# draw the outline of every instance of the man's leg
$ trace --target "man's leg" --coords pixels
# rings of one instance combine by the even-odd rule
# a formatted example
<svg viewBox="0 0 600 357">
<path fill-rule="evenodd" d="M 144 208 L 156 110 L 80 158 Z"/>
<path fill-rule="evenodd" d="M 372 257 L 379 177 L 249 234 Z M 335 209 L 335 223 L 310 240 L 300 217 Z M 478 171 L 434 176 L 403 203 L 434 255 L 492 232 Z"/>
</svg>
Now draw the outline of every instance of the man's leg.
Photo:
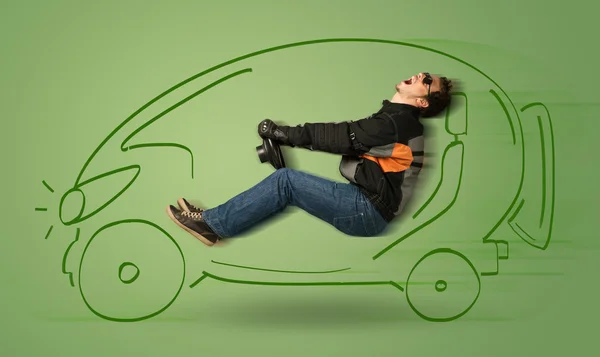
<svg viewBox="0 0 600 357">
<path fill-rule="evenodd" d="M 385 227 L 385 223 L 371 205 L 354 185 L 339 183 L 293 169 L 284 168 L 278 170 L 251 188 L 241 193 L 220 205 L 202 212 L 202 218 L 214 232 L 222 238 L 234 237 L 262 221 L 282 211 L 289 205 L 297 206 L 310 214 L 319 218 L 331 224 L 344 233 L 356 236 L 369 236 L 377 234 Z"/>
</svg>

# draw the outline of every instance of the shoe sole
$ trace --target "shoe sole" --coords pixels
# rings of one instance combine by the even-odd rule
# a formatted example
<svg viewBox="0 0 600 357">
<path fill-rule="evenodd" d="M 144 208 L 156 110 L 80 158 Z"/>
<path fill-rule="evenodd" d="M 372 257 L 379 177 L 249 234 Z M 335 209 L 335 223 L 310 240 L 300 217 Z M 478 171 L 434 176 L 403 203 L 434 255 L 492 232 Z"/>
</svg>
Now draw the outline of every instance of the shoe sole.
<svg viewBox="0 0 600 357">
<path fill-rule="evenodd" d="M 170 206 L 167 206 L 166 209 L 168 216 L 180 227 L 195 237 L 203 243 L 208 246 L 213 246 L 215 243 L 212 242 L 198 233 L 194 231 L 187 227 L 177 220 L 175 216 L 173 214 L 170 209 Z"/>
<path fill-rule="evenodd" d="M 180 209 L 190 212 L 192 211 L 196 211 L 197 210 L 192 210 L 185 202 L 183 198 L 179 198 L 181 199 L 178 199 L 177 203 Z"/>
<path fill-rule="evenodd" d="M 181 209 L 189 212 L 190 210 L 188 206 L 186 205 L 184 200 L 182 199 L 184 198 L 179 198 L 177 202 L 179 206 Z"/>
</svg>

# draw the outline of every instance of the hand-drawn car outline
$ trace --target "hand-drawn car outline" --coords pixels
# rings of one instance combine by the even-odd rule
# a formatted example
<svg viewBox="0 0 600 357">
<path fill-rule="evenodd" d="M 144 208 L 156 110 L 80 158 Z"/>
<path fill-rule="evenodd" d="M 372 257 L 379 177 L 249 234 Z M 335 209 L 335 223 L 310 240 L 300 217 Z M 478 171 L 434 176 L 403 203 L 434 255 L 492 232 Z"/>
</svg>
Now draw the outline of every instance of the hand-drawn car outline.
<svg viewBox="0 0 600 357">
<path fill-rule="evenodd" d="M 408 275 L 405 288 L 394 281 L 339 281 L 344 279 L 337 273 L 346 269 L 317 272 L 332 277 L 326 281 L 299 281 L 246 280 L 232 279 L 203 271 L 201 276 L 191 284 L 191 289 L 207 277 L 225 282 L 245 284 L 312 286 L 310 285 L 369 285 L 388 284 L 406 292 L 407 300 L 412 310 L 423 319 L 430 321 L 449 321 L 459 318 L 469 311 L 477 301 L 481 287 L 481 276 L 498 275 L 500 262 L 509 258 L 507 240 L 492 239 L 493 234 L 501 225 L 506 224 L 525 242 L 541 250 L 547 249 L 551 238 L 554 210 L 554 142 L 550 113 L 544 104 L 537 102 L 523 106 L 519 112 L 530 114 L 537 108 L 537 113 L 526 120 L 522 120 L 512 101 L 497 83 L 476 67 L 454 56 L 425 46 L 399 41 L 359 38 L 333 38 L 299 42 L 269 48 L 241 56 L 212 67 L 193 76 L 168 89 L 137 110 L 108 135 L 91 155 L 82 168 L 73 187 L 65 192 L 60 201 L 59 214 L 61 222 L 66 226 L 75 225 L 92 217 L 107 207 L 126 191 L 140 175 L 141 165 L 128 165 L 81 181 L 86 169 L 95 156 L 110 139 L 134 118 L 168 94 L 197 79 L 218 69 L 254 56 L 283 49 L 320 43 L 345 42 L 361 42 L 380 43 L 410 47 L 433 52 L 460 62 L 481 74 L 496 87 L 489 90 L 502 107 L 511 125 L 514 145 L 520 144 L 522 153 L 520 185 L 511 203 L 503 215 L 482 239 L 482 243 L 496 246 L 496 270 L 479 272 L 467 257 L 457 250 L 441 247 L 436 248 L 419 257 Z M 165 229 L 150 221 L 138 219 L 126 219 L 104 225 L 93 234 L 85 246 L 79 263 L 78 280 L 81 296 L 92 313 L 104 319 L 121 322 L 141 321 L 155 316 L 166 310 L 175 300 L 183 288 L 186 272 L 184 255 L 176 241 Z M 172 297 L 158 310 L 126 318 L 104 314 L 89 303 L 82 285 L 82 268 L 90 244 L 102 233 L 120 224 L 139 224 L 154 228 L 172 241 L 174 248 L 181 257 L 182 271 L 181 284 Z M 449 255 L 463 262 L 466 269 L 473 272 L 477 281 L 477 291 L 473 299 L 460 308 L 460 312 L 447 316 L 433 316 L 420 311 L 411 295 L 411 277 L 424 261 L 434 259 L 443 255 Z M 461 155 L 460 166 L 442 167 L 442 177 L 447 176 L 447 171 L 454 170 L 453 174 L 458 180 L 452 200 L 440 211 L 415 228 L 381 249 L 372 259 L 377 260 L 398 244 L 435 221 L 447 212 L 454 203 L 460 190 L 460 181 L 463 169 L 464 144 L 462 140 L 467 134 L 468 113 L 464 130 L 452 131 L 446 121 L 446 130 L 455 140 L 445 148 L 442 162 L 450 153 Z M 88 184 L 108 176 L 130 172 L 134 176 L 121 190 L 99 207 L 90 212 L 85 212 L 85 195 L 83 189 Z M 186 151 L 191 155 L 193 179 L 193 152 L 188 148 L 178 143 L 151 143 L 126 145 L 136 134 L 177 107 L 221 83 L 241 74 L 251 72 L 252 68 L 246 68 L 223 77 L 195 92 L 147 121 L 126 137 L 120 148 L 122 152 L 147 147 L 175 147 Z M 542 149 L 541 156 L 526 150 L 523 124 L 538 134 Z M 62 217 L 65 200 L 79 194 L 82 204 L 76 216 L 66 220 Z M 532 229 L 526 230 L 522 227 L 528 223 L 521 221 L 521 212 L 528 209 L 541 212 L 539 224 Z M 541 160 L 543 168 L 541 177 L 526 176 L 528 160 Z M 67 271 L 66 262 L 70 249 L 79 240 L 80 228 L 76 228 L 76 238 L 68 247 L 63 257 L 63 273 L 69 275 L 71 286 L 75 286 L 72 272 Z M 241 269 L 253 269 L 265 271 L 267 275 L 300 272 L 246 267 L 212 261 L 213 263 L 227 265 Z M 525 181 L 540 182 L 542 189 L 535 193 L 523 189 Z M 439 293 L 444 293 L 448 282 L 437 280 L 431 283 Z M 444 183 L 441 178 L 435 192 L 413 218 L 431 201 Z M 122 282 L 130 285 L 139 274 L 139 270 L 134 277 Z M 455 93 L 464 98 L 468 112 L 468 99 L 464 93 Z M 136 266 L 130 262 L 124 262 L 119 268 L 119 272 L 127 265 Z M 536 195 L 541 192 L 540 197 L 535 197 L 531 204 L 527 196 Z"/>
</svg>

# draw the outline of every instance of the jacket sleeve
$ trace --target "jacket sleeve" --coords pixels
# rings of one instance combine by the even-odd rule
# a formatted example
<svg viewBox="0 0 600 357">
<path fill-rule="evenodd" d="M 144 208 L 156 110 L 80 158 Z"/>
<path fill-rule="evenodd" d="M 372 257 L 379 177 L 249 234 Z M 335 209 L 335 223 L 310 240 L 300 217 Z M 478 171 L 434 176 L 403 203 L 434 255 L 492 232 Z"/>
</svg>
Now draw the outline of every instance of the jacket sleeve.
<svg viewBox="0 0 600 357">
<path fill-rule="evenodd" d="M 398 135 L 394 122 L 390 117 L 383 115 L 378 115 L 356 121 L 343 122 L 339 123 L 307 123 L 295 127 L 285 126 L 279 127 L 286 132 L 290 144 L 294 146 L 302 147 L 313 150 L 345 155 L 358 155 L 363 154 L 374 147 L 382 146 L 396 142 Z"/>
</svg>

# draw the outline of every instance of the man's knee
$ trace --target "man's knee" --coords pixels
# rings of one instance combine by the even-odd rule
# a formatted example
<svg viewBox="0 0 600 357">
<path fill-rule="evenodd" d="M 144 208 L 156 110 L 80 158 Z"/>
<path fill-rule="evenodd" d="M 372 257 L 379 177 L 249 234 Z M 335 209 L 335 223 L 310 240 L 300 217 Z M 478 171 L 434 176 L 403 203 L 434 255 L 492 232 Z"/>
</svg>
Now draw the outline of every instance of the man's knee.
<svg viewBox="0 0 600 357">
<path fill-rule="evenodd" d="M 291 177 L 293 177 L 295 173 L 295 170 L 290 168 L 280 168 L 275 171 L 272 175 L 275 177 L 279 180 L 284 180 L 289 181 Z"/>
<path fill-rule="evenodd" d="M 304 173 L 301 171 L 289 168 L 280 168 L 273 173 L 273 178 L 278 183 L 276 183 L 278 187 L 283 187 L 291 189 L 297 188 L 301 183 Z"/>
</svg>

